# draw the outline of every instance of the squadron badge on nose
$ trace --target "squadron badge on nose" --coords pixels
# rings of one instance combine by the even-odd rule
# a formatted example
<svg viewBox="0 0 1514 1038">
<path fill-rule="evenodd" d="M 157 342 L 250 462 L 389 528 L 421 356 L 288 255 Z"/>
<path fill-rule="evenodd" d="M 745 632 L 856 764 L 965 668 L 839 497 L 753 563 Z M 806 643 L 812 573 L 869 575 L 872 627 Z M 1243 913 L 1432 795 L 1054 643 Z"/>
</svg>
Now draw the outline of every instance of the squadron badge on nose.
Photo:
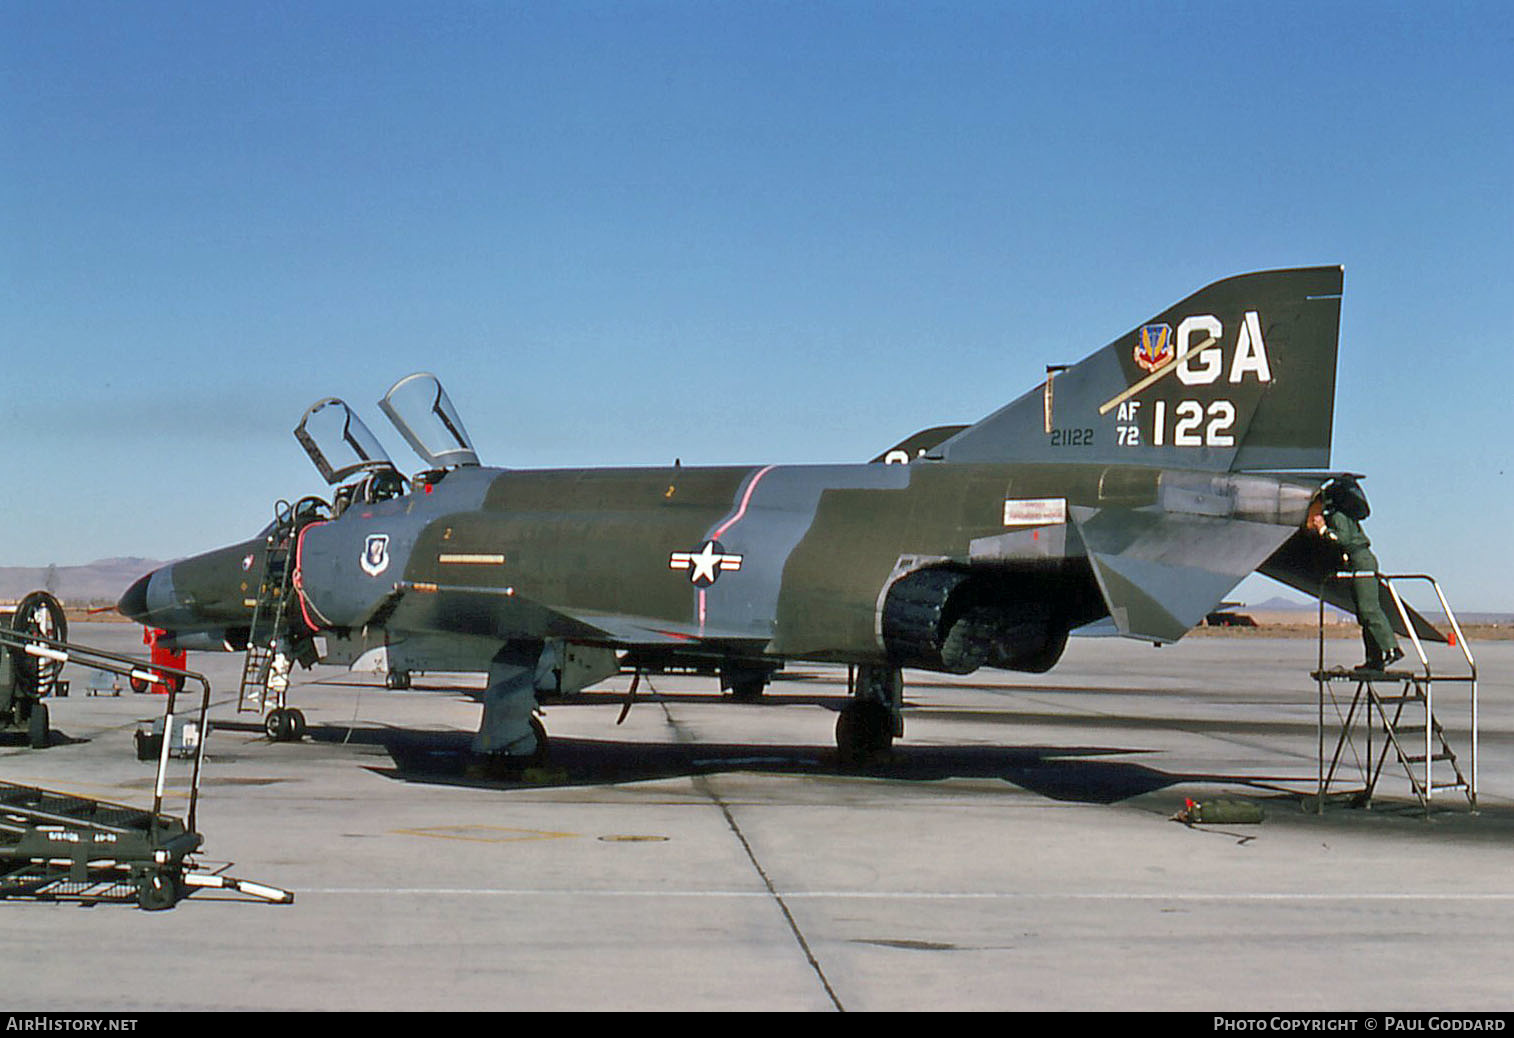
<svg viewBox="0 0 1514 1038">
<path fill-rule="evenodd" d="M 364 572 L 371 576 L 377 576 L 383 573 L 388 568 L 390 560 L 388 549 L 389 541 L 389 534 L 372 534 L 367 537 L 360 565 Z"/>
</svg>

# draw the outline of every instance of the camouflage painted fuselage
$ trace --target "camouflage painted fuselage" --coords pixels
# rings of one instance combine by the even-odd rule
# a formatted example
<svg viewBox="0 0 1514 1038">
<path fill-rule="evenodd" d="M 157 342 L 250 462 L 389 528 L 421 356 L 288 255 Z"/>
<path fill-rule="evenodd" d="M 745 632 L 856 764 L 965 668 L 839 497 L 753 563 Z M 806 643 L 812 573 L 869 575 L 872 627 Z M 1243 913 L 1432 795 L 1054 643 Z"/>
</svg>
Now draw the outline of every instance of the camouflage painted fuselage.
<svg viewBox="0 0 1514 1038">
<path fill-rule="evenodd" d="M 885 658 L 880 617 L 890 580 L 927 563 L 987 566 L 1007 580 L 1017 575 L 1039 600 L 1055 576 L 1063 624 L 1093 619 L 1104 611 L 1086 565 L 1066 558 L 1066 524 L 1007 532 L 1003 519 L 1006 495 L 1041 497 L 1055 490 L 1055 475 L 1039 466 L 855 466 L 451 473 L 431 494 L 383 504 L 308 529 L 301 539 L 299 572 L 314 625 L 360 626 L 400 584 L 404 594 L 438 596 L 432 612 L 461 609 L 473 616 L 430 617 L 422 626 L 530 639 L 554 637 L 635 644 L 741 645 L 775 656 L 862 661 Z M 385 571 L 360 582 L 359 561 L 370 538 L 387 536 L 391 561 Z M 1097 499 L 1098 472 L 1089 472 L 1087 498 Z"/>
<path fill-rule="evenodd" d="M 1107 615 L 1106 594 L 1114 593 L 1139 634 L 1171 641 L 1196 622 L 1210 605 L 1204 578 L 1232 583 L 1291 535 L 1303 518 L 1315 481 L 1098 465 L 921 463 L 906 465 L 521 471 L 464 468 L 400 499 L 353 505 L 334 520 L 311 522 L 296 537 L 296 579 L 301 619 L 311 631 L 369 646 L 380 629 L 390 641 L 445 636 L 446 669 L 483 668 L 502 642 L 566 642 L 638 649 L 666 658 L 786 658 L 903 664 L 961 671 L 983 663 L 1040 670 L 1054 662 L 1069 629 Z M 244 638 L 265 545 L 255 540 L 165 568 L 141 595 L 154 623 L 179 631 L 212 630 L 235 645 Z M 1118 574 L 1097 564 L 1102 552 L 1171 565 L 1164 557 L 1208 538 L 1203 572 L 1172 569 L 1177 581 L 1198 581 L 1189 611 L 1154 620 L 1112 585 Z M 971 610 L 979 637 L 998 642 L 976 656 L 942 648 L 952 626 Z M 1230 566 L 1223 541 L 1239 556 Z"/>
</svg>

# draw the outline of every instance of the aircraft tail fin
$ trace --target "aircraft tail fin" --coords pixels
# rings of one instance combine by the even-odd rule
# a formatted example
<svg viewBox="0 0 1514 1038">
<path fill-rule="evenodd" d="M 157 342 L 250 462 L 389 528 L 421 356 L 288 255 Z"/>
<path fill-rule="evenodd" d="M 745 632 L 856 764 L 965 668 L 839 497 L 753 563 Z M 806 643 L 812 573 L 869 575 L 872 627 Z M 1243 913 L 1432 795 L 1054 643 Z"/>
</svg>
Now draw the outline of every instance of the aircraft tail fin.
<svg viewBox="0 0 1514 1038">
<path fill-rule="evenodd" d="M 1074 366 L 1048 375 L 1046 383 L 939 444 L 929 455 L 950 462 L 1032 461 L 1138 465 L 1218 471 L 1325 468 L 1329 467 L 1343 270 L 1336 265 L 1245 274 L 1215 282 L 1126 333 Z"/>
</svg>

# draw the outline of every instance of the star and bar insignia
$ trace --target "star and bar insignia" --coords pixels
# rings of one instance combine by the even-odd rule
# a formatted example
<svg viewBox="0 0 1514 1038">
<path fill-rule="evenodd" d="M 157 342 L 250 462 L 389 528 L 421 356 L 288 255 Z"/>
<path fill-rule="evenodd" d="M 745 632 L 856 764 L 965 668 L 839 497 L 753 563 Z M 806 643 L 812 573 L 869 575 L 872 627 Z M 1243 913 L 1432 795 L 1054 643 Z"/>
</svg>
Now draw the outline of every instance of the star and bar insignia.
<svg viewBox="0 0 1514 1038">
<path fill-rule="evenodd" d="M 669 558 L 669 569 L 688 571 L 691 583 L 700 588 L 708 587 L 714 583 L 721 572 L 741 570 L 743 555 L 728 553 L 719 541 L 711 540 L 705 542 L 697 552 L 672 552 Z"/>
</svg>

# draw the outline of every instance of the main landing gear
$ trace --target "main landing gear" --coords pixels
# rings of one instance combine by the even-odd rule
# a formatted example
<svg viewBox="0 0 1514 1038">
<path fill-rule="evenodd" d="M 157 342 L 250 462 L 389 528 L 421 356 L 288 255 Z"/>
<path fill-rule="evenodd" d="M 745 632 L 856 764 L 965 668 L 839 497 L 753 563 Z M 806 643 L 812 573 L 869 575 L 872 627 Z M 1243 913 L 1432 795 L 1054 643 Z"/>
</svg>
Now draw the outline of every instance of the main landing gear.
<svg viewBox="0 0 1514 1038">
<path fill-rule="evenodd" d="M 772 680 L 773 669 L 754 666 L 744 666 L 738 663 L 726 663 L 720 667 L 720 683 L 722 692 L 729 691 L 734 701 L 744 703 L 757 703 L 761 701 L 766 687 Z"/>
<path fill-rule="evenodd" d="M 496 654 L 489 667 L 488 686 L 483 695 L 483 717 L 471 747 L 476 761 L 469 770 L 491 777 L 504 776 L 545 763 L 548 751 L 548 738 L 543 724 L 535 714 L 538 688 L 553 690 L 556 684 L 546 653 L 507 647 Z"/>
<path fill-rule="evenodd" d="M 469 772 L 496 778 L 517 775 L 526 768 L 540 766 L 546 762 L 549 745 L 547 733 L 536 713 L 539 692 L 552 692 L 557 686 L 548 654 L 507 646 L 491 661 L 480 727 L 471 744 L 475 762 Z M 903 736 L 903 677 L 899 667 L 872 664 L 855 666 L 849 673 L 850 700 L 840 712 L 835 727 L 838 760 L 844 768 L 865 768 L 886 762 L 894 740 Z M 768 675 L 725 673 L 722 679 L 739 700 L 744 695 L 760 695 Z"/>
<path fill-rule="evenodd" d="M 849 692 L 853 697 L 841 711 L 835 728 L 838 760 L 843 767 L 852 768 L 865 767 L 881 763 L 887 759 L 893 740 L 903 734 L 903 675 L 899 668 L 875 665 L 861 665 L 849 674 Z"/>
</svg>

